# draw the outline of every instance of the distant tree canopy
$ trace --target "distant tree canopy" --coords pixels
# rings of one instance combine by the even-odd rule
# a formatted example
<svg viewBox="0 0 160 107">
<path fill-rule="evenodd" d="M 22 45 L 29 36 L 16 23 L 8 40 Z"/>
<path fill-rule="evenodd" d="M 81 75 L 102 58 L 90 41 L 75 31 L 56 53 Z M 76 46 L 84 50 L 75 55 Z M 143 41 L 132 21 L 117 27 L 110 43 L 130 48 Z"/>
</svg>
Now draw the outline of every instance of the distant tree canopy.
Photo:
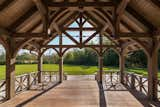
<svg viewBox="0 0 160 107">
<path fill-rule="evenodd" d="M 147 66 L 147 58 L 145 54 L 142 50 L 138 50 L 140 51 L 135 51 L 128 54 L 126 58 L 126 66 L 129 67 L 135 67 L 146 68 Z"/>
<path fill-rule="evenodd" d="M 93 49 L 89 48 L 84 48 L 86 49 L 73 49 L 67 52 L 64 56 L 64 64 L 81 65 L 98 65 L 98 57 L 96 53 Z M 147 58 L 145 54 L 142 50 L 138 50 L 140 51 L 136 51 L 129 53 L 128 54 L 126 58 L 126 67 L 143 67 L 143 68 L 147 67 Z M 106 52 L 105 51 L 104 58 L 104 66 L 119 66 L 119 57 L 117 53 L 113 50 L 111 49 Z M 26 53 L 24 52 L 16 57 L 17 64 L 22 64 L 26 63 L 30 64 L 33 63 L 37 63 L 37 56 L 33 54 Z M 48 64 L 58 64 L 59 58 L 57 54 L 55 53 L 51 53 L 53 54 L 47 55 L 48 54 L 43 55 L 43 63 Z M 0 57 L 0 63 L 1 65 L 5 64 L 5 52 L 1 52 Z M 159 65 L 158 65 L 160 69 L 160 50 L 159 52 L 159 58 L 158 56 Z"/>
<path fill-rule="evenodd" d="M 119 66 L 119 57 L 117 53 L 113 50 L 110 49 L 110 51 L 109 49 L 106 53 L 105 51 L 104 58 L 104 65 L 107 66 Z"/>
<path fill-rule="evenodd" d="M 5 60 L 6 56 L 5 52 L 1 52 L 0 57 L 0 65 L 1 65 L 5 64 Z"/>
<path fill-rule="evenodd" d="M 97 59 L 98 61 L 97 56 L 97 55 L 95 51 L 94 50 L 89 48 L 86 48 L 82 50 L 74 49 L 73 51 L 69 51 L 69 52 L 65 54 L 64 59 L 64 63 L 67 64 L 83 65 L 97 65 Z"/>
</svg>

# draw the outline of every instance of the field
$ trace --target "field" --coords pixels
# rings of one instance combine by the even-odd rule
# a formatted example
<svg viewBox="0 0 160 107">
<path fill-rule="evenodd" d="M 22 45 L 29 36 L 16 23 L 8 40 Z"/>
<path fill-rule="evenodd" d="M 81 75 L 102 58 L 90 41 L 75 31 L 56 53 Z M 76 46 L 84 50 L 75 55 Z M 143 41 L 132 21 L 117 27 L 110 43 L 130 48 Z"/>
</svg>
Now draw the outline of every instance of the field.
<svg viewBox="0 0 160 107">
<path fill-rule="evenodd" d="M 79 75 L 94 74 L 98 71 L 98 67 L 96 66 L 91 66 L 75 65 L 64 65 L 64 70 L 65 74 L 74 75 Z M 35 64 L 26 64 L 24 65 L 16 65 L 16 75 L 19 75 L 32 72 L 36 72 L 37 70 L 37 65 Z M 134 72 L 138 74 L 140 74 L 146 76 L 147 76 L 147 71 L 146 69 L 134 68 L 127 68 L 126 71 L 130 72 Z M 44 64 L 43 66 L 43 70 L 46 71 L 58 71 L 58 65 L 54 64 Z M 0 79 L 4 79 L 5 77 L 5 67 L 4 65 L 0 65 Z M 104 69 L 105 71 L 110 70 L 116 70 L 117 72 L 118 68 L 119 67 L 104 67 Z M 159 76 L 160 78 L 160 74 L 159 72 Z"/>
</svg>

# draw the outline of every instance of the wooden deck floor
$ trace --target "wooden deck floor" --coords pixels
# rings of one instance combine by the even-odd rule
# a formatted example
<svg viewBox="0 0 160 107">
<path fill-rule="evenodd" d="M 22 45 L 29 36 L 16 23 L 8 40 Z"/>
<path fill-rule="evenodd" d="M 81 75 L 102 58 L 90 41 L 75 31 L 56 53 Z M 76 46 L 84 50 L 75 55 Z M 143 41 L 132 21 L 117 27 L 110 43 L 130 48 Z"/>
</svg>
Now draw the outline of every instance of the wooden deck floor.
<svg viewBox="0 0 160 107">
<path fill-rule="evenodd" d="M 69 81 L 65 81 L 61 84 L 42 93 L 39 91 L 27 91 L 22 93 L 18 95 L 14 98 L 13 99 L 2 104 L 0 104 L 0 107 L 141 107 L 145 106 L 141 104 L 129 91 L 125 90 L 111 91 L 107 91 L 99 90 L 99 86 L 96 81 L 79 81 L 67 80 Z"/>
</svg>

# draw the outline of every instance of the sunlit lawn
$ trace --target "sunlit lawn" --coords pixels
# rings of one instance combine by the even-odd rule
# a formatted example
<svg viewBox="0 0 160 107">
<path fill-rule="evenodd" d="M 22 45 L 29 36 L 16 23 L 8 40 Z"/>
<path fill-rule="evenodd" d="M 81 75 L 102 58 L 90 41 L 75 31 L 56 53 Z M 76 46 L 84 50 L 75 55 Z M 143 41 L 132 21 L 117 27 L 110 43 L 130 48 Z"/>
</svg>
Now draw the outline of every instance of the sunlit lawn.
<svg viewBox="0 0 160 107">
<path fill-rule="evenodd" d="M 64 70 L 65 74 L 72 75 L 80 75 L 95 74 L 96 72 L 97 70 L 98 72 L 98 67 L 96 66 L 91 66 L 75 65 L 64 65 Z M 35 64 L 26 64 L 24 65 L 16 65 L 16 75 L 18 75 L 32 72 L 36 72 L 37 70 L 37 65 Z M 44 64 L 43 66 L 43 70 L 46 71 L 58 71 L 58 65 L 56 64 Z M 126 69 L 126 71 L 133 72 L 134 72 L 138 74 L 144 75 L 146 76 L 147 74 L 146 69 L 134 68 L 128 68 L 130 69 Z M 0 79 L 4 79 L 5 77 L 5 67 L 4 65 L 0 65 Z M 118 68 L 114 67 L 104 67 L 104 69 L 105 71 L 110 70 L 118 70 Z M 159 76 L 160 78 L 160 74 L 159 72 Z"/>
</svg>

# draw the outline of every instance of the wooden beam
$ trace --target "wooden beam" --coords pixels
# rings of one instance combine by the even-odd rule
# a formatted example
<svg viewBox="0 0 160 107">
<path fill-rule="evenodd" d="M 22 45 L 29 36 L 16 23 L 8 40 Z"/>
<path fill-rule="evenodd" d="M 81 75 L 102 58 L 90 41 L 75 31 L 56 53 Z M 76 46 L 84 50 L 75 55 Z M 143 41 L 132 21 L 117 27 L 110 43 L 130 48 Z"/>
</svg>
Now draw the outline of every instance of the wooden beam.
<svg viewBox="0 0 160 107">
<path fill-rule="evenodd" d="M 94 30 L 95 31 L 99 28 L 82 28 L 81 30 L 86 31 L 93 31 Z M 67 28 L 69 27 L 62 29 L 64 30 L 69 30 L 74 31 L 78 31 L 81 29 L 79 28 L 69 28 L 71 27 Z"/>
<path fill-rule="evenodd" d="M 37 28 L 42 24 L 42 21 L 40 20 L 28 30 L 25 32 L 31 32 L 35 30 Z"/>
<path fill-rule="evenodd" d="M 97 31 L 94 33 L 82 43 L 86 44 L 87 43 L 99 33 L 99 31 Z"/>
<path fill-rule="evenodd" d="M 32 38 L 36 38 L 39 39 L 37 38 L 41 39 L 46 37 L 46 33 L 13 33 L 12 36 L 14 38 L 27 38 L 25 37 Z"/>
<path fill-rule="evenodd" d="M 126 11 L 136 18 L 137 20 L 149 28 L 151 31 L 155 29 L 154 25 L 146 20 L 145 18 L 133 9 L 132 8 L 128 6 L 126 9 Z"/>
<path fill-rule="evenodd" d="M 62 32 L 60 28 L 59 27 L 56 22 L 52 22 L 51 29 L 53 28 L 58 32 L 56 33 L 61 34 Z"/>
<path fill-rule="evenodd" d="M 38 69 L 37 67 L 38 71 L 38 83 L 41 83 L 42 81 L 42 75 L 43 67 L 42 69 L 43 65 L 43 57 L 39 51 L 38 55 L 38 59 L 37 57 L 38 61 L 38 67 L 37 65 Z M 40 50 L 41 52 L 41 49 Z"/>
<path fill-rule="evenodd" d="M 77 40 L 72 37 L 71 35 L 66 32 L 63 32 L 65 35 L 75 43 L 78 45 L 79 44 Z"/>
<path fill-rule="evenodd" d="M 119 7 L 115 8 L 114 13 L 115 11 L 114 16 L 114 22 L 115 20 L 114 25 L 114 35 L 118 35 L 117 34 L 120 30 L 120 24 L 121 18 L 124 13 L 127 6 L 130 0 L 122 0 L 118 6 Z"/>
<path fill-rule="evenodd" d="M 11 29 L 9 30 L 13 31 L 24 22 L 26 21 L 24 20 L 26 20 L 34 14 L 37 10 L 36 6 L 34 6 L 30 9 L 22 16 L 9 26 L 8 29 Z"/>
<path fill-rule="evenodd" d="M 117 8 L 116 13 L 117 14 L 119 18 L 124 14 L 125 9 L 130 1 L 131 0 L 122 0 L 120 4 L 119 4 Z"/>
<path fill-rule="evenodd" d="M 83 2 L 47 2 L 47 5 L 50 7 L 56 7 L 61 8 L 64 7 L 62 8 L 73 7 L 95 7 L 99 8 L 104 7 L 111 7 L 115 6 L 113 2 L 87 2 L 81 1 Z"/>
<path fill-rule="evenodd" d="M 158 0 L 151 0 L 156 6 L 160 7 L 160 1 Z"/>
<path fill-rule="evenodd" d="M 11 34 L 10 33 L 9 31 L 5 29 L 0 27 L 0 36 L 4 36 L 7 37 Z"/>
<path fill-rule="evenodd" d="M 11 3 L 15 0 L 5 0 L 0 6 L 0 11 L 1 11 Z"/>
<path fill-rule="evenodd" d="M 148 61 L 148 96 L 150 100 L 154 101 L 158 101 L 158 84 L 157 86 L 158 82 L 158 54 L 159 46 L 158 48 L 159 43 L 158 39 L 154 39 L 152 40 L 152 44 L 151 48 L 152 46 L 151 51 L 151 53 L 148 53 L 151 55 L 147 55 Z"/>
<path fill-rule="evenodd" d="M 15 48 L 15 44 L 14 40 L 13 40 L 10 38 L 9 37 L 7 44 L 8 42 L 8 51 L 6 51 L 6 96 L 7 100 L 12 98 L 16 95 L 15 92 L 15 70 L 16 56 Z"/>
<path fill-rule="evenodd" d="M 103 77 L 103 56 L 98 56 L 98 63 L 99 71 L 97 73 L 97 81 L 102 84 L 103 80 L 102 81 Z"/>
<path fill-rule="evenodd" d="M 96 8 L 92 7 L 83 7 L 83 9 L 78 7 L 68 7 L 67 9 L 70 11 L 92 11 Z M 49 10 L 55 11 L 60 8 L 58 7 L 51 7 L 50 5 Z"/>
<path fill-rule="evenodd" d="M 103 26 L 103 24 L 99 21 L 101 20 L 96 20 L 98 19 L 94 17 L 89 13 L 91 12 L 84 12 L 84 15 L 90 19 L 90 20 L 87 21 L 91 23 L 96 27 Z"/>
<path fill-rule="evenodd" d="M 152 38 L 152 33 L 140 33 L 136 32 L 138 33 L 119 33 L 117 34 L 119 38 Z"/>
<path fill-rule="evenodd" d="M 42 45 L 42 47 L 47 48 L 96 48 L 94 47 L 98 48 L 102 47 L 105 48 L 103 47 L 111 48 L 115 48 L 119 46 L 113 45 L 101 45 L 103 46 L 97 45 Z"/>
<path fill-rule="evenodd" d="M 47 33 L 48 29 L 48 21 L 49 23 L 48 19 L 49 21 L 48 16 L 48 9 L 46 5 L 45 7 L 45 4 L 41 1 L 43 0 L 33 0 L 37 7 L 41 15 L 43 23 L 43 32 Z"/>
<path fill-rule="evenodd" d="M 158 28 L 157 29 L 153 31 L 153 35 L 156 36 L 160 36 L 160 27 Z"/>
<path fill-rule="evenodd" d="M 120 74 L 120 81 L 123 85 L 124 83 L 124 79 L 125 65 L 125 54 L 123 50 L 120 52 L 119 60 L 119 64 Z"/>
<path fill-rule="evenodd" d="M 63 82 L 63 73 L 64 75 L 63 70 L 63 56 L 59 56 L 59 81 L 60 83 Z"/>
<path fill-rule="evenodd" d="M 77 16 L 77 12 L 75 12 L 73 13 L 62 22 L 58 25 L 62 26 L 67 27 L 72 23 L 74 22 L 78 15 Z M 66 23 L 63 23 L 64 22 Z"/>
</svg>

